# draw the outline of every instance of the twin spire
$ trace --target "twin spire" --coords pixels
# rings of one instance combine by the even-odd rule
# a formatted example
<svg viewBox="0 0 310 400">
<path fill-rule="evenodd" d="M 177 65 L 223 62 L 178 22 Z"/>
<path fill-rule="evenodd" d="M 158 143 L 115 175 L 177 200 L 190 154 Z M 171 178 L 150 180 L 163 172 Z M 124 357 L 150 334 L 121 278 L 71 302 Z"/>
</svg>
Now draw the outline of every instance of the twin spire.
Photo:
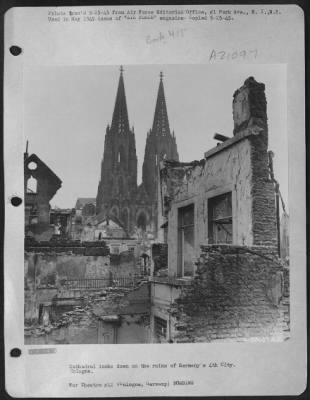
<svg viewBox="0 0 310 400">
<path fill-rule="evenodd" d="M 112 120 L 111 128 L 120 131 L 129 131 L 129 123 L 127 107 L 125 91 L 123 75 L 123 65 L 120 68 L 120 75 L 115 104 Z"/>
<path fill-rule="evenodd" d="M 115 105 L 113 113 L 111 129 L 121 132 L 129 130 L 129 121 L 127 107 L 125 90 L 123 74 L 123 66 L 120 66 L 120 74 L 119 81 L 116 98 Z M 170 130 L 167 110 L 164 91 L 163 80 L 163 74 L 164 73 L 160 72 L 160 81 L 159 85 L 152 130 L 151 134 L 158 136 L 163 135 L 163 136 L 170 135 Z"/>
<path fill-rule="evenodd" d="M 164 91 L 163 80 L 163 74 L 164 73 L 160 72 L 160 81 L 158 91 L 156 104 L 154 117 L 152 130 L 152 134 L 158 136 L 162 135 L 163 136 L 170 135 L 170 132 L 169 123 L 166 104 Z"/>
</svg>

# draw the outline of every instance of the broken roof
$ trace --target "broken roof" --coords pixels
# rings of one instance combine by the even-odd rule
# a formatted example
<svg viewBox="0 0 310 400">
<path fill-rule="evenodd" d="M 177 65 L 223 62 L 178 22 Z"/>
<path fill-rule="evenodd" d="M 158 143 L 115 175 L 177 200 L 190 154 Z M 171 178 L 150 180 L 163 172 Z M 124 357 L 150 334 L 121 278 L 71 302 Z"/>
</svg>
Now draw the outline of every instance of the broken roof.
<svg viewBox="0 0 310 400">
<path fill-rule="evenodd" d="M 86 204 L 92 204 L 96 205 L 96 198 L 78 198 L 75 205 L 75 209 L 79 209 L 83 208 Z"/>
<path fill-rule="evenodd" d="M 42 175 L 41 172 L 43 169 L 45 172 L 49 177 L 51 179 L 58 185 L 58 188 L 61 187 L 62 182 L 60 178 L 34 153 L 29 156 L 27 155 L 29 154 L 25 153 L 25 159 L 24 157 L 25 163 L 25 169 L 27 165 L 27 168 L 29 172 L 28 165 L 31 162 L 35 162 L 38 166 L 39 167 L 31 171 L 31 173 L 36 179 L 38 175 Z"/>
</svg>

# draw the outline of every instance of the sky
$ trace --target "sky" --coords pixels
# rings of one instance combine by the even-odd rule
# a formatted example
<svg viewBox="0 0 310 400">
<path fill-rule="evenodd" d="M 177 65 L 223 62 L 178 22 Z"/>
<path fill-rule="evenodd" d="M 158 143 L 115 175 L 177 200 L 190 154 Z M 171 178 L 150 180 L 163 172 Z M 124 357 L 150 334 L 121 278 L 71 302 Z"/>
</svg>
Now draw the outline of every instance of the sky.
<svg viewBox="0 0 310 400">
<path fill-rule="evenodd" d="M 138 161 L 138 185 L 141 181 L 143 157 L 147 132 L 152 126 L 159 81 L 160 70 L 165 74 L 163 78 L 170 128 L 175 131 L 180 161 L 190 161 L 203 158 L 204 152 L 214 147 L 217 143 L 213 138 L 214 132 L 233 137 L 232 97 L 235 90 L 239 88 L 250 75 L 266 85 L 267 109 L 269 132 L 269 149 L 275 153 L 274 165 L 276 178 L 279 182 L 282 195 L 288 209 L 288 155 L 286 117 L 286 69 L 284 65 L 207 64 L 203 65 L 124 65 L 124 79 L 130 126 L 134 126 Z M 54 172 L 62 181 L 62 186 L 51 201 L 52 207 L 73 208 L 78 197 L 96 197 L 104 148 L 104 141 L 106 126 L 111 123 L 119 77 L 119 66 L 60 66 L 58 67 L 27 67 L 24 72 L 24 141 L 29 140 L 29 153 L 36 153 Z"/>
</svg>

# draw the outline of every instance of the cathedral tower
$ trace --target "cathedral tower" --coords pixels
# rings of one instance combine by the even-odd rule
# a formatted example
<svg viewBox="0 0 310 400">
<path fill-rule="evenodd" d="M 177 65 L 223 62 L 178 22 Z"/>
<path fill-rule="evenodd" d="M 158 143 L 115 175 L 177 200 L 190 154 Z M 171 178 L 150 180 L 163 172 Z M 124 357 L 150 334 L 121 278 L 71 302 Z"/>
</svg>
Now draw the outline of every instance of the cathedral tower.
<svg viewBox="0 0 310 400">
<path fill-rule="evenodd" d="M 178 161 L 179 157 L 174 132 L 171 134 L 168 117 L 163 81 L 163 75 L 161 71 L 154 117 L 152 129 L 148 132 L 147 136 L 143 166 L 142 181 L 147 193 L 151 199 L 157 199 L 157 182 L 159 163 L 164 158 Z"/>
<path fill-rule="evenodd" d="M 161 71 L 154 117 L 152 128 L 147 134 L 142 175 L 142 183 L 139 187 L 136 203 L 136 225 L 143 228 L 150 233 L 153 233 L 156 237 L 158 228 L 157 223 L 158 182 L 159 164 L 164 158 L 178 161 L 179 157 L 177 149 L 175 134 L 171 134 L 169 123 L 163 83 L 163 75 Z"/>
<path fill-rule="evenodd" d="M 98 187 L 96 202 L 97 214 L 103 213 L 106 216 L 114 215 L 122 224 L 128 232 L 132 231 L 135 220 L 135 200 L 137 188 L 137 162 L 135 138 L 133 129 L 130 129 L 126 100 L 123 72 L 123 68 L 121 66 L 119 81 L 111 126 L 107 125 L 106 132 L 103 159 L 101 165 L 101 178 Z"/>
</svg>

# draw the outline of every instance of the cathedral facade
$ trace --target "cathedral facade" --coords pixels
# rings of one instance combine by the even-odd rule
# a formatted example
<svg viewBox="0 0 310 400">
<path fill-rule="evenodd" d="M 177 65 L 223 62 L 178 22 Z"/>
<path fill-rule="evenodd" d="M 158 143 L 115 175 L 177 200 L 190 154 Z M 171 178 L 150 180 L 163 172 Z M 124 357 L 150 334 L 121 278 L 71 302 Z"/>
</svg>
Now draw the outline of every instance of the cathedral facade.
<svg viewBox="0 0 310 400">
<path fill-rule="evenodd" d="M 119 80 L 111 126 L 107 126 L 106 130 L 104 152 L 101 167 L 101 173 L 96 200 L 96 213 L 108 217 L 114 218 L 122 225 L 129 235 L 133 235 L 139 232 L 149 233 L 156 236 L 157 230 L 157 208 L 158 196 L 157 189 L 159 162 L 164 159 L 179 160 L 177 149 L 176 138 L 170 130 L 163 81 L 163 76 L 161 72 L 152 128 L 147 132 L 142 175 L 142 182 L 138 187 L 137 180 L 137 160 L 134 128 L 130 128 L 127 106 L 123 73 L 123 68 L 121 67 Z"/>
</svg>

